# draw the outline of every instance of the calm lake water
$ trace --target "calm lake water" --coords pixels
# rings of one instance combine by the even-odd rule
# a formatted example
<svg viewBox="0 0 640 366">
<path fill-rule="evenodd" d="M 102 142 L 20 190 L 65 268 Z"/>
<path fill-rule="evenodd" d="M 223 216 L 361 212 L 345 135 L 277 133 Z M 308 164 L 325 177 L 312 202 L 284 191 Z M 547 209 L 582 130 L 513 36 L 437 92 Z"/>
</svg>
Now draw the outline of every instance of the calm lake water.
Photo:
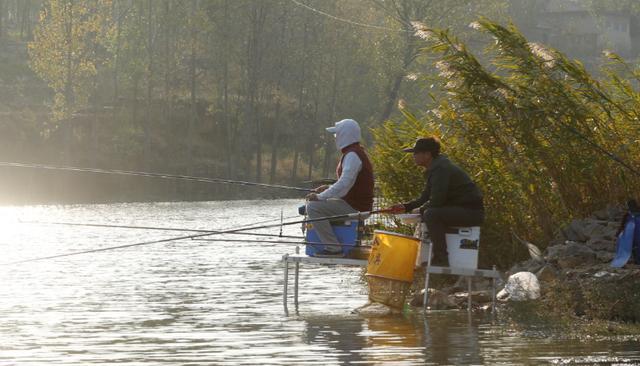
<svg viewBox="0 0 640 366">
<path fill-rule="evenodd" d="M 581 365 L 640 364 L 640 344 L 629 341 L 565 341 L 521 337 L 491 322 L 491 318 L 481 314 L 469 316 L 464 312 L 442 312 L 430 314 L 425 318 L 418 312 L 389 317 L 363 317 L 353 314 L 352 310 L 366 303 L 366 285 L 360 283 L 360 269 L 303 265 L 301 272 L 300 308 L 295 314 L 291 300 L 288 315 L 284 312 L 282 301 L 283 269 L 280 261 L 283 254 L 293 252 L 296 246 L 266 243 L 184 240 L 9 266 L 0 266 L 0 365 L 79 365 L 102 364 L 142 365 L 337 364 L 577 364 Z M 60 221 L 212 229 L 225 229 L 280 218 L 281 211 L 292 221 L 300 202 L 292 200 L 11 207 L 0 207 L 0 262 L 5 262 L 184 235 L 176 232 L 23 224 L 19 220 Z M 300 226 L 284 227 L 284 234 L 300 235 Z M 259 232 L 279 233 L 277 228 Z M 227 235 L 210 238 L 233 238 Z"/>
</svg>

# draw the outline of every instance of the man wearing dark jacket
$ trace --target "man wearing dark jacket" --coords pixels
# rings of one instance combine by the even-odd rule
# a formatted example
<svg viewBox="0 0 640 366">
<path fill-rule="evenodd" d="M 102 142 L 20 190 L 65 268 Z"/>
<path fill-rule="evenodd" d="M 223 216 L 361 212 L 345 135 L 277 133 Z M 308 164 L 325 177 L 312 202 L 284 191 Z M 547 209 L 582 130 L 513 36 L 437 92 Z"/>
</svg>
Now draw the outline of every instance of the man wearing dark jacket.
<svg viewBox="0 0 640 366">
<path fill-rule="evenodd" d="M 440 144 L 439 139 L 432 137 L 418 139 L 412 148 L 404 149 L 405 152 L 412 153 L 415 164 L 425 168 L 426 185 L 420 197 L 412 201 L 392 206 L 393 212 L 410 212 L 416 208 L 420 207 L 420 212 L 427 226 L 433 245 L 433 254 L 432 265 L 441 266 L 448 266 L 448 256 L 445 235 L 447 227 L 459 227 L 480 226 L 484 220 L 484 210 L 482 193 L 468 175 L 459 167 L 454 164 L 444 155 L 440 154 Z"/>
</svg>

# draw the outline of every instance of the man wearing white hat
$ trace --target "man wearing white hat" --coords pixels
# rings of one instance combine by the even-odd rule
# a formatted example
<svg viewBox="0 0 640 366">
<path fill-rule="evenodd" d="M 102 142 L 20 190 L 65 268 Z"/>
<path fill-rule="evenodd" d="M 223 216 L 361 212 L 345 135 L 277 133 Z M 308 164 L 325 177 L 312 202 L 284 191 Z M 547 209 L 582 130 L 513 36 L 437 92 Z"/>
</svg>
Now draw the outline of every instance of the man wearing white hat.
<svg viewBox="0 0 640 366">
<path fill-rule="evenodd" d="M 372 165 L 364 149 L 360 144 L 361 136 L 361 131 L 357 122 L 352 119 L 345 119 L 338 122 L 332 127 L 326 128 L 327 132 L 335 134 L 336 146 L 342 154 L 336 170 L 337 180 L 334 184 L 321 186 L 316 189 L 306 197 L 308 201 L 306 210 L 310 219 L 358 212 L 371 211 L 373 204 L 374 179 Z M 318 221 L 313 224 L 320 239 L 324 243 L 339 243 L 328 221 Z M 324 251 L 317 254 L 324 255 L 340 255 L 343 250 L 339 247 L 327 246 Z"/>
</svg>

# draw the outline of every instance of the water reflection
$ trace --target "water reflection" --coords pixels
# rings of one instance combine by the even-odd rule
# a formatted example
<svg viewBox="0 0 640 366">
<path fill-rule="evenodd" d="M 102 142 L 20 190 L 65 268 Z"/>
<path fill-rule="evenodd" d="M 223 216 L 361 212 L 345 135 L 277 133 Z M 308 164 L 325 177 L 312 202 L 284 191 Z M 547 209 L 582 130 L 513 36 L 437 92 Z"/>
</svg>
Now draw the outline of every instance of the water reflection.
<svg viewBox="0 0 640 366">
<path fill-rule="evenodd" d="M 483 364 L 484 360 L 481 352 L 477 327 L 477 322 L 471 314 L 458 312 L 432 312 L 427 318 L 423 319 L 424 329 L 424 333 L 423 348 L 425 360 L 437 364 Z"/>
<path fill-rule="evenodd" d="M 421 360 L 421 334 L 419 323 L 414 321 L 413 317 L 407 316 L 388 316 L 386 317 L 369 317 L 365 319 L 366 331 L 365 331 L 367 347 L 362 351 L 369 363 L 378 363 L 383 364 L 391 362 L 396 362 L 412 360 Z"/>
<path fill-rule="evenodd" d="M 363 320 L 355 317 L 346 317 L 342 316 L 334 317 L 321 316 L 313 317 L 304 317 L 304 324 L 305 328 L 303 338 L 308 345 L 324 345 L 329 348 L 327 353 L 334 355 L 336 361 L 340 364 L 350 364 L 357 363 L 367 360 L 362 355 L 361 351 L 367 346 L 366 342 L 362 335 L 363 329 Z"/>
</svg>

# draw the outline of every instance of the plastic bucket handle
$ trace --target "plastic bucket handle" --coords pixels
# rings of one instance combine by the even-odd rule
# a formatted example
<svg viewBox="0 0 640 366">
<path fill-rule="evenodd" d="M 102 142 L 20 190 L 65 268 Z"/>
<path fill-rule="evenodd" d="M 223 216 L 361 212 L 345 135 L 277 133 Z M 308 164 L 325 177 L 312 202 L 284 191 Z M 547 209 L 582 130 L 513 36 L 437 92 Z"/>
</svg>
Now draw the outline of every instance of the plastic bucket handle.
<svg viewBox="0 0 640 366">
<path fill-rule="evenodd" d="M 459 234 L 462 235 L 467 235 L 467 236 L 472 234 L 472 230 L 469 228 L 462 228 L 460 229 L 459 230 Z"/>
</svg>

